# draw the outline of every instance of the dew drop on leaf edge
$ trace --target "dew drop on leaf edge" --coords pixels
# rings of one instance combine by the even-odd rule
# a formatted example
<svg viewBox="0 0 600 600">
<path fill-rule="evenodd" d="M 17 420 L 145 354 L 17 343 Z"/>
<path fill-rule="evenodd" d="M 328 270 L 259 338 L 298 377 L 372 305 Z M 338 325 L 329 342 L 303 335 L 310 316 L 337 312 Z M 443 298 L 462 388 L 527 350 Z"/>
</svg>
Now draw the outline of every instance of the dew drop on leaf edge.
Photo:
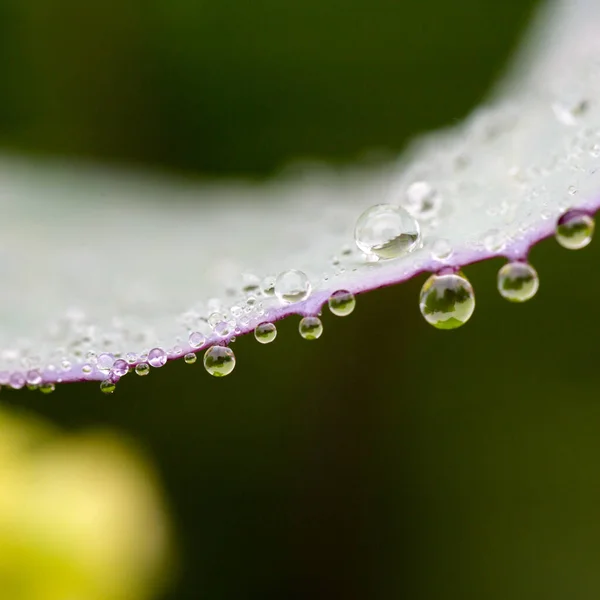
<svg viewBox="0 0 600 600">
<path fill-rule="evenodd" d="M 236 362 L 234 352 L 229 347 L 219 346 L 213 346 L 206 351 L 203 361 L 206 371 L 210 374 L 216 377 L 223 377 L 228 375 L 234 370 Z"/>
<path fill-rule="evenodd" d="M 572 210 L 565 213 L 558 221 L 556 229 L 556 238 L 559 244 L 567 249 L 574 250 L 580 249 L 585 247 L 591 242 L 595 227 L 595 223 L 593 217 L 582 211 L 576 210 Z"/>
<path fill-rule="evenodd" d="M 462 273 L 447 272 L 431 275 L 424 284 L 421 290 L 419 303 L 421 312 L 427 322 L 439 329 L 448 330 L 457 328 L 465 324 L 472 316 L 475 306 L 475 300 L 474 291 L 470 283 Z"/>
<path fill-rule="evenodd" d="M 342 317 L 350 315 L 354 311 L 356 304 L 356 300 L 353 294 L 346 290 L 338 290 L 331 295 L 328 300 L 328 305 L 330 310 L 334 315 Z"/>
<path fill-rule="evenodd" d="M 270 343 L 274 341 L 277 335 L 277 330 L 275 324 L 268 322 L 257 325 L 254 331 L 254 335 L 256 340 L 262 344 L 266 344 Z"/>
<path fill-rule="evenodd" d="M 509 262 L 499 270 L 497 283 L 499 292 L 504 298 L 512 302 L 524 302 L 534 297 L 538 291 L 539 285 L 539 278 L 535 269 L 529 264 L 525 262 Z"/>
<path fill-rule="evenodd" d="M 307 340 L 315 340 L 322 336 L 323 330 L 323 326 L 321 320 L 317 317 L 309 316 L 301 319 L 299 326 L 299 332 L 302 337 Z"/>
</svg>

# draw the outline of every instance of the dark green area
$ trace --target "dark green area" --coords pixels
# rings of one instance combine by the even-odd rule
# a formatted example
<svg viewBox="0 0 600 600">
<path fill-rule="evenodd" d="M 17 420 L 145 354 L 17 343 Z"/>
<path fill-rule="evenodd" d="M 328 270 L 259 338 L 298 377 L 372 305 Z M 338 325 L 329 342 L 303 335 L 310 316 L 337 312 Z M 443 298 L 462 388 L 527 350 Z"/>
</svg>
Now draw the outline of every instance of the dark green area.
<svg viewBox="0 0 600 600">
<path fill-rule="evenodd" d="M 247 335 L 233 345 L 238 360 L 234 374 L 219 381 L 203 372 L 202 365 L 170 364 L 146 377 L 127 376 L 113 396 L 103 397 L 95 384 L 60 386 L 53 395 L 2 392 L 2 402 L 39 412 L 71 428 L 106 424 L 135 435 L 156 459 L 173 513 L 183 556 L 181 577 L 168 600 L 338 600 L 508 600 L 596 600 L 600 593 L 600 402 L 596 347 L 598 242 L 579 252 L 568 252 L 549 240 L 535 249 L 530 257 L 540 276 L 540 292 L 521 306 L 502 300 L 495 287 L 500 260 L 466 268 L 478 301 L 472 321 L 456 331 L 438 331 L 424 322 L 417 306 L 422 279 L 359 297 L 354 314 L 341 320 L 324 311 L 324 335 L 310 344 L 299 337 L 297 317 L 280 324 L 277 341 L 264 347 Z M 341 161 L 372 148 L 400 149 L 410 134 L 459 119 L 480 99 L 504 62 L 531 7 L 529 2 L 355 0 L 219 2 L 173 0 L 158 2 L 0 0 L 0 62 L 3 66 L 0 135 L 6 146 L 27 151 L 104 157 L 202 173 L 243 172 L 261 175 L 302 154 Z"/>
</svg>

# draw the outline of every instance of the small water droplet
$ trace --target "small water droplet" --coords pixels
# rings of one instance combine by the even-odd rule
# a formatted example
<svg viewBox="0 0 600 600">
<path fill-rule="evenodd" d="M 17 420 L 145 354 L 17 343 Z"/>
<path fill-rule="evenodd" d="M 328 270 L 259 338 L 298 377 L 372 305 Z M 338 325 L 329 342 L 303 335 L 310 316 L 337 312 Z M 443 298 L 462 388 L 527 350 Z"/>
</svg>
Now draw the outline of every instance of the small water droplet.
<svg viewBox="0 0 600 600">
<path fill-rule="evenodd" d="M 264 278 L 261 283 L 261 287 L 262 293 L 266 296 L 273 296 L 275 293 L 275 285 L 276 277 L 271 275 Z"/>
<path fill-rule="evenodd" d="M 101 392 L 105 394 L 113 394 L 116 388 L 116 385 L 112 380 L 108 379 L 101 382 L 100 387 Z"/>
<path fill-rule="evenodd" d="M 187 364 L 194 364 L 197 360 L 197 355 L 194 353 L 189 353 L 184 356 L 184 362 Z"/>
<path fill-rule="evenodd" d="M 431 255 L 433 259 L 442 261 L 450 258 L 453 252 L 452 246 L 448 240 L 444 238 L 440 238 L 435 241 L 432 246 L 431 251 Z"/>
<path fill-rule="evenodd" d="M 514 302 L 524 302 L 534 297 L 538 290 L 539 286 L 539 279 L 536 271 L 529 263 L 517 261 L 505 264 L 498 272 L 498 289 L 501 295 L 508 300 Z"/>
<path fill-rule="evenodd" d="M 61 367 L 63 371 L 69 371 L 71 368 L 71 362 L 65 359 L 61 361 Z"/>
<path fill-rule="evenodd" d="M 485 235 L 483 243 L 487 251 L 496 253 L 501 251 L 504 249 L 506 242 L 505 236 L 499 231 L 494 229 L 495 230 L 491 230 Z"/>
<path fill-rule="evenodd" d="M 316 340 L 322 335 L 323 331 L 323 326 L 321 320 L 317 317 L 309 316 L 301 319 L 299 326 L 299 330 L 300 334 L 304 339 L 309 340 Z"/>
<path fill-rule="evenodd" d="M 93 368 L 90 364 L 87 363 L 83 365 L 81 369 L 83 374 L 86 375 L 92 374 Z"/>
<path fill-rule="evenodd" d="M 206 342 L 206 338 L 202 333 L 198 332 L 192 332 L 189 336 L 189 345 L 193 348 L 198 348 L 202 346 Z"/>
<path fill-rule="evenodd" d="M 572 196 L 577 194 L 577 189 L 575 186 L 571 185 L 570 187 L 569 185 L 568 191 L 569 195 L 571 195 Z"/>
<path fill-rule="evenodd" d="M 576 210 L 571 210 L 566 213 L 559 219 L 556 230 L 556 238 L 560 245 L 568 249 L 574 250 L 583 248 L 591 242 L 593 235 L 595 226 L 594 219 L 586 213 Z"/>
<path fill-rule="evenodd" d="M 338 290 L 332 294 L 328 300 L 328 305 L 330 310 L 334 315 L 342 317 L 350 314 L 355 310 L 356 302 L 354 295 L 350 292 L 346 290 Z"/>
<path fill-rule="evenodd" d="M 150 372 L 150 366 L 146 363 L 138 363 L 140 364 L 136 365 L 135 370 L 136 374 L 140 376 L 145 376 L 149 374 Z"/>
<path fill-rule="evenodd" d="M 407 201 L 406 206 L 407 210 L 416 218 L 426 220 L 436 216 L 440 209 L 442 201 L 441 197 L 433 186 L 425 181 L 418 181 L 411 184 L 406 191 L 406 197 Z"/>
<path fill-rule="evenodd" d="M 473 313 L 475 306 L 474 292 L 470 283 L 462 273 L 450 273 L 434 274 L 429 277 L 422 288 L 420 296 L 420 310 L 426 320 L 435 327 L 439 329 L 454 329 L 466 323 Z"/>
<path fill-rule="evenodd" d="M 225 316 L 219 312 L 214 312 L 209 315 L 208 319 L 208 323 L 213 330 L 215 326 L 222 321 L 225 320 Z"/>
<path fill-rule="evenodd" d="M 26 380 L 29 385 L 31 385 L 38 386 L 42 381 L 42 376 L 40 372 L 36 370 L 31 370 L 27 372 L 26 376 Z"/>
<path fill-rule="evenodd" d="M 9 380 L 9 384 L 12 388 L 17 390 L 23 388 L 26 383 L 26 378 L 22 373 L 16 372 L 11 375 Z"/>
<path fill-rule="evenodd" d="M 129 365 L 124 359 L 119 359 L 114 362 L 111 372 L 115 375 L 119 377 L 126 375 L 129 371 Z"/>
<path fill-rule="evenodd" d="M 309 295 L 311 291 L 311 285 L 306 274 L 301 271 L 291 269 L 281 273 L 277 278 L 275 284 L 275 293 L 279 300 L 286 303 L 295 303 L 306 299 Z"/>
<path fill-rule="evenodd" d="M 137 354 L 133 352 L 130 352 L 126 354 L 125 359 L 129 365 L 136 363 L 138 359 Z"/>
<path fill-rule="evenodd" d="M 214 326 L 214 331 L 219 337 L 224 338 L 228 336 L 233 332 L 234 326 L 227 321 L 221 321 Z"/>
<path fill-rule="evenodd" d="M 167 361 L 167 353 L 161 348 L 156 347 L 150 350 L 148 354 L 148 362 L 152 367 L 159 368 L 165 365 Z"/>
<path fill-rule="evenodd" d="M 258 325 L 255 329 L 254 333 L 256 340 L 263 344 L 266 344 L 274 341 L 277 335 L 277 330 L 275 324 L 269 322 L 265 322 Z"/>
<path fill-rule="evenodd" d="M 44 394 L 49 394 L 55 391 L 55 384 L 53 383 L 48 382 L 46 383 L 42 383 L 39 387 L 39 391 Z"/>
<path fill-rule="evenodd" d="M 419 246 L 421 238 L 419 223 L 402 207 L 386 204 L 380 204 L 372 207 L 363 212 L 356 223 L 355 232 L 355 242 L 359 249 L 366 255 L 374 255 L 382 259 L 392 259 L 411 252 Z"/>
<path fill-rule="evenodd" d="M 221 346 L 213 346 L 206 351 L 203 362 L 205 368 L 208 373 L 216 377 L 222 377 L 231 373 L 235 367 L 236 361 L 234 353 L 230 348 Z"/>
<path fill-rule="evenodd" d="M 101 353 L 97 358 L 97 367 L 102 373 L 107 374 L 109 373 L 115 361 L 114 355 L 107 353 Z"/>
</svg>

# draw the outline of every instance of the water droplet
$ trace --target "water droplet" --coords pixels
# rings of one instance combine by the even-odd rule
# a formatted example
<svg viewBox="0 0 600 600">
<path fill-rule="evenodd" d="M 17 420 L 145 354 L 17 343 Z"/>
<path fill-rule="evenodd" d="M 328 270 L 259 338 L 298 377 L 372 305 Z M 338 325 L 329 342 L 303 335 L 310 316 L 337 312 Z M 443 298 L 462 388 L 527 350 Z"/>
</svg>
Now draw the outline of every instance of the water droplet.
<svg viewBox="0 0 600 600">
<path fill-rule="evenodd" d="M 110 371 L 115 361 L 114 355 L 107 353 L 103 353 L 97 356 L 97 368 L 103 373 L 108 374 Z"/>
<path fill-rule="evenodd" d="M 299 326 L 299 330 L 300 334 L 304 339 L 309 340 L 316 340 L 322 335 L 323 331 L 323 326 L 321 320 L 317 317 L 308 316 L 301 319 Z"/>
<path fill-rule="evenodd" d="M 136 363 L 138 359 L 137 354 L 133 352 L 130 352 L 126 354 L 125 359 L 129 365 Z"/>
<path fill-rule="evenodd" d="M 189 353 L 184 356 L 184 362 L 187 364 L 193 364 L 197 361 L 197 357 L 195 353 Z"/>
<path fill-rule="evenodd" d="M 115 375 L 119 377 L 126 375 L 129 371 L 129 365 L 124 359 L 119 359 L 114 362 L 111 372 Z"/>
<path fill-rule="evenodd" d="M 198 332 L 192 332 L 189 336 L 189 345 L 193 348 L 198 348 L 202 346 L 206 342 L 206 338 L 202 333 Z"/>
<path fill-rule="evenodd" d="M 135 367 L 135 371 L 137 375 L 141 376 L 145 376 L 149 374 L 150 372 L 150 366 L 146 363 L 140 363 Z"/>
<path fill-rule="evenodd" d="M 450 258 L 453 252 L 452 246 L 448 240 L 444 238 L 440 238 L 433 243 L 431 251 L 431 255 L 433 259 L 442 261 Z"/>
<path fill-rule="evenodd" d="M 247 293 L 249 292 L 253 292 L 259 289 L 260 283 L 260 279 L 256 275 L 249 273 L 244 273 L 242 276 L 242 291 Z"/>
<path fill-rule="evenodd" d="M 208 323 L 213 330 L 215 326 L 222 321 L 225 320 L 225 316 L 219 312 L 214 312 L 209 315 L 208 319 Z"/>
<path fill-rule="evenodd" d="M 595 224 L 593 218 L 589 215 L 581 211 L 575 210 L 571 210 L 562 216 L 558 222 L 556 232 L 556 238 L 560 245 L 568 249 L 574 250 L 583 248 L 591 242 L 593 236 Z"/>
<path fill-rule="evenodd" d="M 148 356 L 148 362 L 152 367 L 159 368 L 165 365 L 167 361 L 167 353 L 161 348 L 154 348 L 149 351 Z"/>
<path fill-rule="evenodd" d="M 230 348 L 221 346 L 213 346 L 206 351 L 203 362 L 205 368 L 208 373 L 216 377 L 222 377 L 231 373 L 235 367 L 236 361 L 234 353 Z"/>
<path fill-rule="evenodd" d="M 12 388 L 17 390 L 23 388 L 26 383 L 26 378 L 22 373 L 16 372 L 11 375 L 9 380 L 9 384 Z"/>
<path fill-rule="evenodd" d="M 275 293 L 275 282 L 276 280 L 275 276 L 267 276 L 262 280 L 261 285 L 261 289 L 263 294 L 267 296 L 273 296 Z"/>
<path fill-rule="evenodd" d="M 355 310 L 356 302 L 354 295 L 350 292 L 345 290 L 338 290 L 331 295 L 328 301 L 329 309 L 334 315 L 342 317 L 350 314 Z"/>
<path fill-rule="evenodd" d="M 93 369 L 91 365 L 87 363 L 83 365 L 81 369 L 83 374 L 86 375 L 88 375 L 92 373 Z"/>
<path fill-rule="evenodd" d="M 275 324 L 267 322 L 258 325 L 255 329 L 254 333 L 256 340 L 263 344 L 266 344 L 274 341 L 277 335 L 277 330 Z"/>
<path fill-rule="evenodd" d="M 418 181 L 411 184 L 406 191 L 406 198 L 407 200 L 406 207 L 411 214 L 416 218 L 426 220 L 437 215 L 441 206 L 442 200 L 436 189 L 427 182 L 423 181 Z"/>
<path fill-rule="evenodd" d="M 116 389 L 116 385 L 112 380 L 108 379 L 101 382 L 100 387 L 101 392 L 105 394 L 112 394 L 115 390 Z"/>
<path fill-rule="evenodd" d="M 227 321 L 221 321 L 215 325 L 214 330 L 217 335 L 222 338 L 229 336 L 233 331 L 234 327 Z"/>
<path fill-rule="evenodd" d="M 392 259 L 411 252 L 419 246 L 421 236 L 419 224 L 406 210 L 400 207 L 387 204 L 379 204 L 368 209 L 359 217 L 355 229 L 355 241 L 358 247 L 364 254 L 377 256 L 382 259 Z"/>
<path fill-rule="evenodd" d="M 568 191 L 569 195 L 573 195 L 572 196 L 577 194 L 577 189 L 576 187 L 571 185 L 570 187 L 569 185 Z"/>
<path fill-rule="evenodd" d="M 71 368 L 71 362 L 65 359 L 61 361 L 61 367 L 63 371 L 69 371 Z"/>
<path fill-rule="evenodd" d="M 311 284 L 306 275 L 301 271 L 291 269 L 281 273 L 277 278 L 275 284 L 275 293 L 280 301 L 288 303 L 295 303 L 306 299 L 309 295 L 311 291 Z"/>
<path fill-rule="evenodd" d="M 55 391 L 55 384 L 53 383 L 47 382 L 49 383 L 44 383 L 39 386 L 39 391 L 44 394 L 49 394 Z"/>
<path fill-rule="evenodd" d="M 508 300 L 514 302 L 523 302 L 533 298 L 539 287 L 539 280 L 537 272 L 532 266 L 525 262 L 511 262 L 504 265 L 498 272 L 498 289 L 501 295 Z"/>
<path fill-rule="evenodd" d="M 499 231 L 494 229 L 495 230 L 491 230 L 485 235 L 483 243 L 487 251 L 492 252 L 499 252 L 504 249 L 506 242 L 505 236 Z"/>
<path fill-rule="evenodd" d="M 40 372 L 36 370 L 31 370 L 27 372 L 26 376 L 26 380 L 29 385 L 33 385 L 35 386 L 39 385 L 42 381 L 42 376 Z"/>
<path fill-rule="evenodd" d="M 475 298 L 472 286 L 463 274 L 450 272 L 431 275 L 423 285 L 420 296 L 420 311 L 428 322 L 438 329 L 454 329 L 461 326 L 469 320 L 475 308 Z"/>
</svg>

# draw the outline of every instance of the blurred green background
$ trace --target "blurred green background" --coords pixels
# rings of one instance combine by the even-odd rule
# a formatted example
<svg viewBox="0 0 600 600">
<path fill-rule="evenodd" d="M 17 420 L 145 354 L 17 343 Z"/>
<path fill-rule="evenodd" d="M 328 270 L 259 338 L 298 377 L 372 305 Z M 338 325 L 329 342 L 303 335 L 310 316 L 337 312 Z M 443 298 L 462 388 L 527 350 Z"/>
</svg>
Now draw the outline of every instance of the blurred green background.
<svg viewBox="0 0 600 600">
<path fill-rule="evenodd" d="M 199 365 L 171 364 L 147 378 L 126 377 L 113 397 L 102 397 L 96 385 L 62 385 L 50 398 L 34 393 L 2 393 L 2 403 L 42 414 L 72 429 L 104 423 L 136 437 L 155 459 L 171 509 L 180 548 L 179 578 L 163 599 L 382 599 L 597 599 L 600 593 L 600 413 L 595 318 L 599 288 L 592 276 L 600 260 L 600 245 L 573 254 L 549 240 L 534 249 L 531 258 L 542 278 L 538 298 L 520 307 L 501 300 L 494 287 L 499 260 L 467 268 L 479 302 L 471 323 L 456 332 L 438 332 L 422 321 L 416 301 L 422 280 L 360 296 L 355 314 L 344 320 L 325 315 L 325 333 L 318 342 L 306 342 L 297 335 L 297 318 L 280 323 L 278 341 L 263 348 L 248 336 L 234 343 L 239 366 L 231 377 L 215 381 Z M 0 142 L 7 151 L 87 157 L 197 175 L 269 175 L 297 156 L 344 162 L 400 151 L 411 135 L 460 120 L 485 94 L 506 63 L 534 9 L 534 1 L 432 0 L 405 3 L 399 0 L 201 1 L 0 0 Z"/>
</svg>

